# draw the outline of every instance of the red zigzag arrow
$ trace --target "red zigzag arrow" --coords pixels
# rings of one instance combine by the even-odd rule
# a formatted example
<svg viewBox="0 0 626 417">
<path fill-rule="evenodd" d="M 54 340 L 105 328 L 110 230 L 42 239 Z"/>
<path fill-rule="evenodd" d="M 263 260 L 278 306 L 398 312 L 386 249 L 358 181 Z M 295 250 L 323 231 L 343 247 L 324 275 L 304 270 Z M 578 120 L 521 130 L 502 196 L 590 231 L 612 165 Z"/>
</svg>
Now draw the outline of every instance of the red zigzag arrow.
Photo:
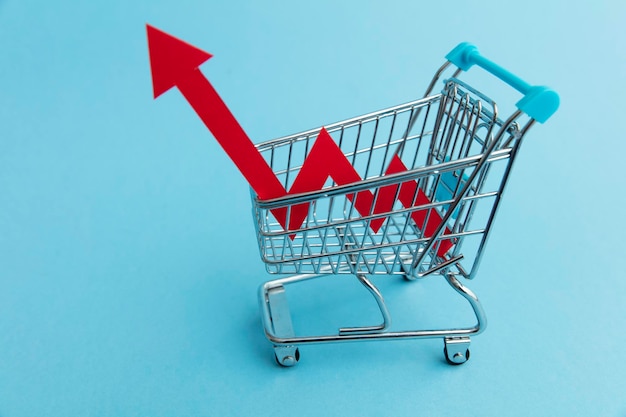
<svg viewBox="0 0 626 417">
<path fill-rule="evenodd" d="M 265 200 L 284 196 L 288 193 L 208 80 L 200 71 L 198 67 L 213 56 L 212 55 L 147 24 L 147 33 L 154 94 L 155 99 L 173 87 L 177 87 L 241 172 L 260 199 Z M 359 182 L 361 178 L 326 130 L 322 128 L 288 194 L 320 190 L 329 176 L 339 185 Z M 390 211 L 399 185 L 390 185 L 381 188 L 374 208 L 374 195 L 368 190 L 357 193 L 355 207 L 362 216 Z M 400 185 L 399 199 L 405 207 L 420 206 L 431 202 L 413 180 Z M 286 225 L 286 208 L 273 210 L 274 215 L 285 230 L 296 230 L 301 226 L 308 213 L 308 202 L 292 207 L 289 225 Z M 413 211 L 411 216 L 419 227 L 425 226 L 424 236 L 430 238 L 443 219 L 435 209 L 426 209 Z M 385 174 L 391 174 L 406 171 L 406 167 L 395 154 Z M 438 255 L 443 256 L 453 245 L 452 240 L 445 240 L 439 246 Z M 371 220 L 370 226 L 375 233 L 384 224 L 385 218 Z M 353 201 L 353 195 L 347 196 Z"/>
</svg>

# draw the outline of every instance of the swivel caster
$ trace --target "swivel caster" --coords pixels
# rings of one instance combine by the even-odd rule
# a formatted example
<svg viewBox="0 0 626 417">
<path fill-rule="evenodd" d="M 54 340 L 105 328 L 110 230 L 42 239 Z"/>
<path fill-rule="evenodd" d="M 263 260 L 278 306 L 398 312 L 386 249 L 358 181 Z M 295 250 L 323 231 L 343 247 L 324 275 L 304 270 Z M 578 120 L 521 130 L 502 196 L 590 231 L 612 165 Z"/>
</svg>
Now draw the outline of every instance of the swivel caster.
<svg viewBox="0 0 626 417">
<path fill-rule="evenodd" d="M 452 365 L 460 365 L 468 361 L 470 357 L 469 344 L 470 346 L 470 338 L 444 338 L 444 352 L 445 358 L 448 363 Z"/>
<path fill-rule="evenodd" d="M 300 353 L 298 348 L 294 346 L 274 346 L 274 354 L 276 362 L 280 365 L 284 367 L 291 367 L 296 365 L 299 361 L 300 357 Z"/>
</svg>

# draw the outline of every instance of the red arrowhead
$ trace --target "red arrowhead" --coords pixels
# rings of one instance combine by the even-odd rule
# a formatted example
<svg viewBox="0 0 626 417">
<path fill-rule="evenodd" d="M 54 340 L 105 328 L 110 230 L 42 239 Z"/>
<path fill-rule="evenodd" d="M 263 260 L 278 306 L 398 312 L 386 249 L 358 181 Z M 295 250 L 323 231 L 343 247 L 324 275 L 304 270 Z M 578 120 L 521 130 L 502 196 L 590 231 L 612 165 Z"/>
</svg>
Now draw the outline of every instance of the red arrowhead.
<svg viewBox="0 0 626 417">
<path fill-rule="evenodd" d="M 149 53 L 153 84 L 154 99 L 178 84 L 203 63 L 212 57 L 212 55 L 147 24 L 147 32 Z"/>
</svg>

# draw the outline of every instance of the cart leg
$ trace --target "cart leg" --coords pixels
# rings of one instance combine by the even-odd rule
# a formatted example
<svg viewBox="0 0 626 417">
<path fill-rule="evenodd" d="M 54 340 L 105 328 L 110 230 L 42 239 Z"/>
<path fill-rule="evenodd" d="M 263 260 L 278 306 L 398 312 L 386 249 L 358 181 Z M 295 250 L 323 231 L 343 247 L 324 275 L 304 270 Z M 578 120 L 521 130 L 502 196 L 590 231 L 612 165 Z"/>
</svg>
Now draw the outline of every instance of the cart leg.
<svg viewBox="0 0 626 417">
<path fill-rule="evenodd" d="M 285 338 L 289 338 L 295 335 L 293 327 L 284 287 L 282 285 L 270 289 L 267 294 L 267 301 L 269 308 L 271 322 L 274 334 L 278 337 Z M 300 357 L 299 349 L 293 345 L 274 345 L 274 350 L 276 362 L 283 366 L 289 367 L 297 364 Z"/>
<path fill-rule="evenodd" d="M 461 337 L 459 338 L 444 338 L 444 354 L 447 362 L 452 365 L 459 365 L 465 363 L 470 357 L 469 345 L 470 345 L 470 337 Z"/>
<path fill-rule="evenodd" d="M 357 274 L 356 276 L 359 281 L 370 293 L 376 301 L 382 316 L 383 320 L 382 324 L 374 326 L 340 328 L 339 331 L 340 335 L 351 334 L 358 334 L 379 333 L 389 328 L 391 324 L 391 317 L 382 295 L 376 286 L 362 274 Z"/>
</svg>

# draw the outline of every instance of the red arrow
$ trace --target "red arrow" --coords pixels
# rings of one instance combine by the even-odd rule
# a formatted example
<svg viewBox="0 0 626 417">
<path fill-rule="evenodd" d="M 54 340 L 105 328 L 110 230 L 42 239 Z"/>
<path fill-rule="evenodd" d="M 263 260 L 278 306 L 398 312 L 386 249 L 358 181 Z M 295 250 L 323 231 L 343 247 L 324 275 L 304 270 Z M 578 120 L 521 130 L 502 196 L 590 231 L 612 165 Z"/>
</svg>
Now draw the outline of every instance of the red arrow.
<svg viewBox="0 0 626 417">
<path fill-rule="evenodd" d="M 198 68 L 203 63 L 210 59 L 212 55 L 147 24 L 147 33 L 154 94 L 155 99 L 173 87 L 178 88 L 257 194 L 263 200 L 285 196 L 287 192 L 214 88 Z M 359 175 L 323 127 L 291 188 L 290 194 L 320 190 L 327 178 L 331 177 L 340 185 L 361 181 Z M 369 189 L 346 197 L 354 203 L 357 210 L 363 216 L 382 213 L 391 210 L 398 185 L 392 185 L 381 188 L 378 200 L 374 205 L 374 196 Z M 286 224 L 287 208 L 274 209 L 272 213 L 285 230 L 297 230 L 308 214 L 308 203 L 292 206 L 290 225 Z M 424 235 L 430 238 L 442 219 L 434 208 L 412 211 L 411 216 L 420 229 L 424 228 Z M 401 184 L 399 198 L 405 207 L 429 204 L 429 200 L 413 180 Z M 389 166 L 387 174 L 406 171 L 406 167 L 396 155 Z M 443 240 L 438 250 L 438 255 L 443 256 L 453 244 L 451 240 Z M 380 218 L 371 221 L 370 226 L 376 233 L 386 219 Z M 428 212 L 432 212 L 424 225 Z"/>
<path fill-rule="evenodd" d="M 210 83 L 197 67 L 212 57 L 212 55 L 147 24 L 147 33 L 154 94 L 156 98 L 173 87 L 177 87 L 231 159 L 260 198 L 264 200 L 284 196 L 286 191 L 269 166 Z"/>
</svg>

